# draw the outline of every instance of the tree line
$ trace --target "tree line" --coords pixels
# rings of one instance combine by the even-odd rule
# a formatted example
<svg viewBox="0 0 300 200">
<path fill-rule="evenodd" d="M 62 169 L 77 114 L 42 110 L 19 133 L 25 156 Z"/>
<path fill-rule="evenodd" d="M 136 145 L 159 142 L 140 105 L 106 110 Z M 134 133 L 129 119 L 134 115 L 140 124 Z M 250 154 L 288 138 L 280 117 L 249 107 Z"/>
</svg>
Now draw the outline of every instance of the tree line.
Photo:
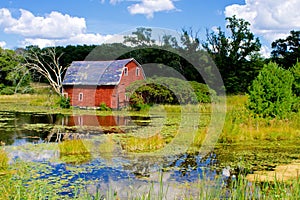
<svg viewBox="0 0 300 200">
<path fill-rule="evenodd" d="M 131 35 L 125 36 L 123 43 L 117 43 L 97 45 L 87 45 L 46 47 L 41 49 L 36 46 L 29 46 L 23 49 L 10 50 L 0 49 L 0 94 L 25 93 L 33 92 L 29 85 L 30 81 L 39 82 L 46 82 L 50 84 L 55 92 L 60 93 L 61 89 L 61 82 L 64 76 L 65 71 L 72 61 L 85 60 L 109 60 L 133 57 L 143 66 L 147 77 L 153 77 L 158 74 L 161 76 L 171 77 L 175 77 L 190 81 L 207 84 L 218 93 L 225 91 L 228 94 L 244 94 L 249 92 L 248 90 L 254 80 L 259 74 L 263 67 L 270 62 L 276 63 L 281 67 L 288 70 L 294 66 L 300 56 L 300 31 L 292 30 L 287 38 L 279 39 L 272 43 L 272 50 L 271 57 L 266 59 L 260 55 L 261 44 L 259 38 L 254 35 L 250 30 L 250 23 L 242 19 L 233 16 L 226 18 L 227 23 L 226 30 L 222 30 L 220 26 L 216 31 L 206 31 L 206 38 L 202 41 L 198 34 L 191 29 L 183 29 L 179 38 L 166 34 L 161 36 L 161 41 L 159 42 L 152 38 L 152 29 L 141 27 L 136 29 Z M 223 83 L 216 79 L 213 65 L 216 65 L 218 70 L 221 74 Z"/>
</svg>

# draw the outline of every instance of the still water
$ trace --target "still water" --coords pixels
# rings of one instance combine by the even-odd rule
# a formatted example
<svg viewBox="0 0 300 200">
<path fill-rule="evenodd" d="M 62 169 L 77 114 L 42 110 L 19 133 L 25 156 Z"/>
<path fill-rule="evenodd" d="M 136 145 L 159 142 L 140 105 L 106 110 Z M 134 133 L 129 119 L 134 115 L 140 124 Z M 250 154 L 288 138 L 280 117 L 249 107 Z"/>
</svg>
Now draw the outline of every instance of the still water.
<svg viewBox="0 0 300 200">
<path fill-rule="evenodd" d="M 125 151 L 120 144 L 111 141 L 111 135 L 123 135 L 129 132 L 138 132 L 145 127 L 156 126 L 151 122 L 155 119 L 159 121 L 163 120 L 161 116 L 106 116 L 84 115 L 72 115 L 68 116 L 53 114 L 6 112 L 0 112 L 0 141 L 5 144 L 6 149 L 9 153 L 11 163 L 20 160 L 37 163 L 36 175 L 31 179 L 45 179 L 51 184 L 56 184 L 60 182 L 61 186 L 58 193 L 62 195 L 71 196 L 75 195 L 74 187 L 79 184 L 84 184 L 84 188 L 94 194 L 96 190 L 107 191 L 112 189 L 118 193 L 118 196 L 126 199 L 129 193 L 146 193 L 150 186 L 156 189 L 161 188 L 161 184 L 166 185 L 164 193 L 173 199 L 179 195 L 193 195 L 197 193 L 196 189 L 176 186 L 187 183 L 194 183 L 202 179 L 207 179 L 211 181 L 217 181 L 219 186 L 223 185 L 233 177 L 228 169 L 219 169 L 215 167 L 218 163 L 217 156 L 213 153 L 203 156 L 196 153 L 181 153 L 169 155 L 156 155 L 149 153 L 129 153 Z M 54 148 L 44 148 L 48 145 L 55 144 L 63 139 L 60 134 L 64 134 L 68 132 L 68 137 L 73 134 L 82 137 L 91 141 L 93 147 L 90 155 L 77 163 L 69 162 L 60 155 L 58 150 Z M 217 176 L 222 178 L 216 179 Z"/>
</svg>

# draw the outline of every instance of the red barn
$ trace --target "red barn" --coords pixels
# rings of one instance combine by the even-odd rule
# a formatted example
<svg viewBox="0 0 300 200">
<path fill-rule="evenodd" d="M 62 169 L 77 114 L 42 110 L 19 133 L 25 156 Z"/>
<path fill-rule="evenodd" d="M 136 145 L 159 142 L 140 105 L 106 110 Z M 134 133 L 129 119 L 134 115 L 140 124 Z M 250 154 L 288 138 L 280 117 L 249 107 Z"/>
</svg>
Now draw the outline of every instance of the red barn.
<svg viewBox="0 0 300 200">
<path fill-rule="evenodd" d="M 63 82 L 63 94 L 71 99 L 71 106 L 86 107 L 99 107 L 100 103 L 105 103 L 109 107 L 115 109 L 121 108 L 127 105 L 129 99 L 126 95 L 125 90 L 128 85 L 137 80 L 141 80 L 145 79 L 145 74 L 140 64 L 135 59 L 131 58 L 132 59 L 127 59 L 108 61 L 73 61 L 67 70 Z"/>
</svg>

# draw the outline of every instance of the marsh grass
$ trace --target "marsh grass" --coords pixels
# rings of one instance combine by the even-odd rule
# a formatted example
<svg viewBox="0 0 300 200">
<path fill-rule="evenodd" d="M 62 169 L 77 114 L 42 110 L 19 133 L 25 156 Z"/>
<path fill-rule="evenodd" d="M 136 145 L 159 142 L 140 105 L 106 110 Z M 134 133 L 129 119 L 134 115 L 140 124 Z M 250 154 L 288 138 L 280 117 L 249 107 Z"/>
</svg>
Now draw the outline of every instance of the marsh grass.
<svg viewBox="0 0 300 200">
<path fill-rule="evenodd" d="M 273 141 L 288 140 L 292 140 L 296 139 L 300 137 L 300 113 L 290 113 L 289 118 L 285 119 L 276 119 L 278 118 L 271 119 L 259 118 L 258 116 L 254 116 L 247 110 L 245 105 L 247 101 L 247 96 L 231 96 L 227 98 L 228 102 L 227 103 L 228 107 L 225 121 L 222 134 L 220 135 L 219 142 L 224 143 L 232 143 L 244 141 L 251 141 L 262 140 Z"/>
<path fill-rule="evenodd" d="M 4 173 L 7 171 L 8 167 L 8 163 L 9 159 L 7 153 L 2 149 L 0 149 L 0 174 L 1 172 Z"/>
<path fill-rule="evenodd" d="M 74 163 L 72 164 L 84 163 L 89 161 L 92 159 L 91 152 L 88 147 L 90 144 L 86 141 L 80 139 L 76 139 L 74 140 L 66 140 L 58 144 L 59 147 L 60 157 L 61 160 L 67 163 Z"/>
<path fill-rule="evenodd" d="M 141 138 L 143 137 L 138 137 L 130 136 L 127 138 L 123 138 L 121 145 L 124 150 L 128 152 L 149 152 L 154 151 L 160 149 L 165 146 L 166 143 L 160 133 L 158 133 L 149 137 Z"/>
</svg>

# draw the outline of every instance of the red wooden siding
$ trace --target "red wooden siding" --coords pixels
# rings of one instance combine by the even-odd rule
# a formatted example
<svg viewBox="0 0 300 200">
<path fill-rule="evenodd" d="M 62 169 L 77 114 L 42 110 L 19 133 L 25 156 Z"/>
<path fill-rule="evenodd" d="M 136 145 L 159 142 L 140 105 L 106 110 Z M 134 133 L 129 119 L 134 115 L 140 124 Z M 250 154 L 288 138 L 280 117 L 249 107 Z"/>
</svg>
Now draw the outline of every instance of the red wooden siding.
<svg viewBox="0 0 300 200">
<path fill-rule="evenodd" d="M 123 107 L 127 105 L 125 95 L 125 91 L 126 87 L 130 85 L 133 82 L 137 80 L 143 80 L 145 77 L 142 68 L 137 66 L 136 62 L 132 61 L 126 64 L 127 70 L 127 75 L 124 74 L 124 69 L 120 82 L 117 86 L 105 86 L 107 85 L 99 86 L 72 86 L 64 85 L 64 92 L 67 93 L 71 100 L 71 105 L 81 107 L 99 107 L 100 103 L 105 103 L 109 107 L 115 109 Z M 135 73 L 137 68 L 139 68 L 139 74 Z M 78 97 L 82 94 L 82 100 Z"/>
</svg>

